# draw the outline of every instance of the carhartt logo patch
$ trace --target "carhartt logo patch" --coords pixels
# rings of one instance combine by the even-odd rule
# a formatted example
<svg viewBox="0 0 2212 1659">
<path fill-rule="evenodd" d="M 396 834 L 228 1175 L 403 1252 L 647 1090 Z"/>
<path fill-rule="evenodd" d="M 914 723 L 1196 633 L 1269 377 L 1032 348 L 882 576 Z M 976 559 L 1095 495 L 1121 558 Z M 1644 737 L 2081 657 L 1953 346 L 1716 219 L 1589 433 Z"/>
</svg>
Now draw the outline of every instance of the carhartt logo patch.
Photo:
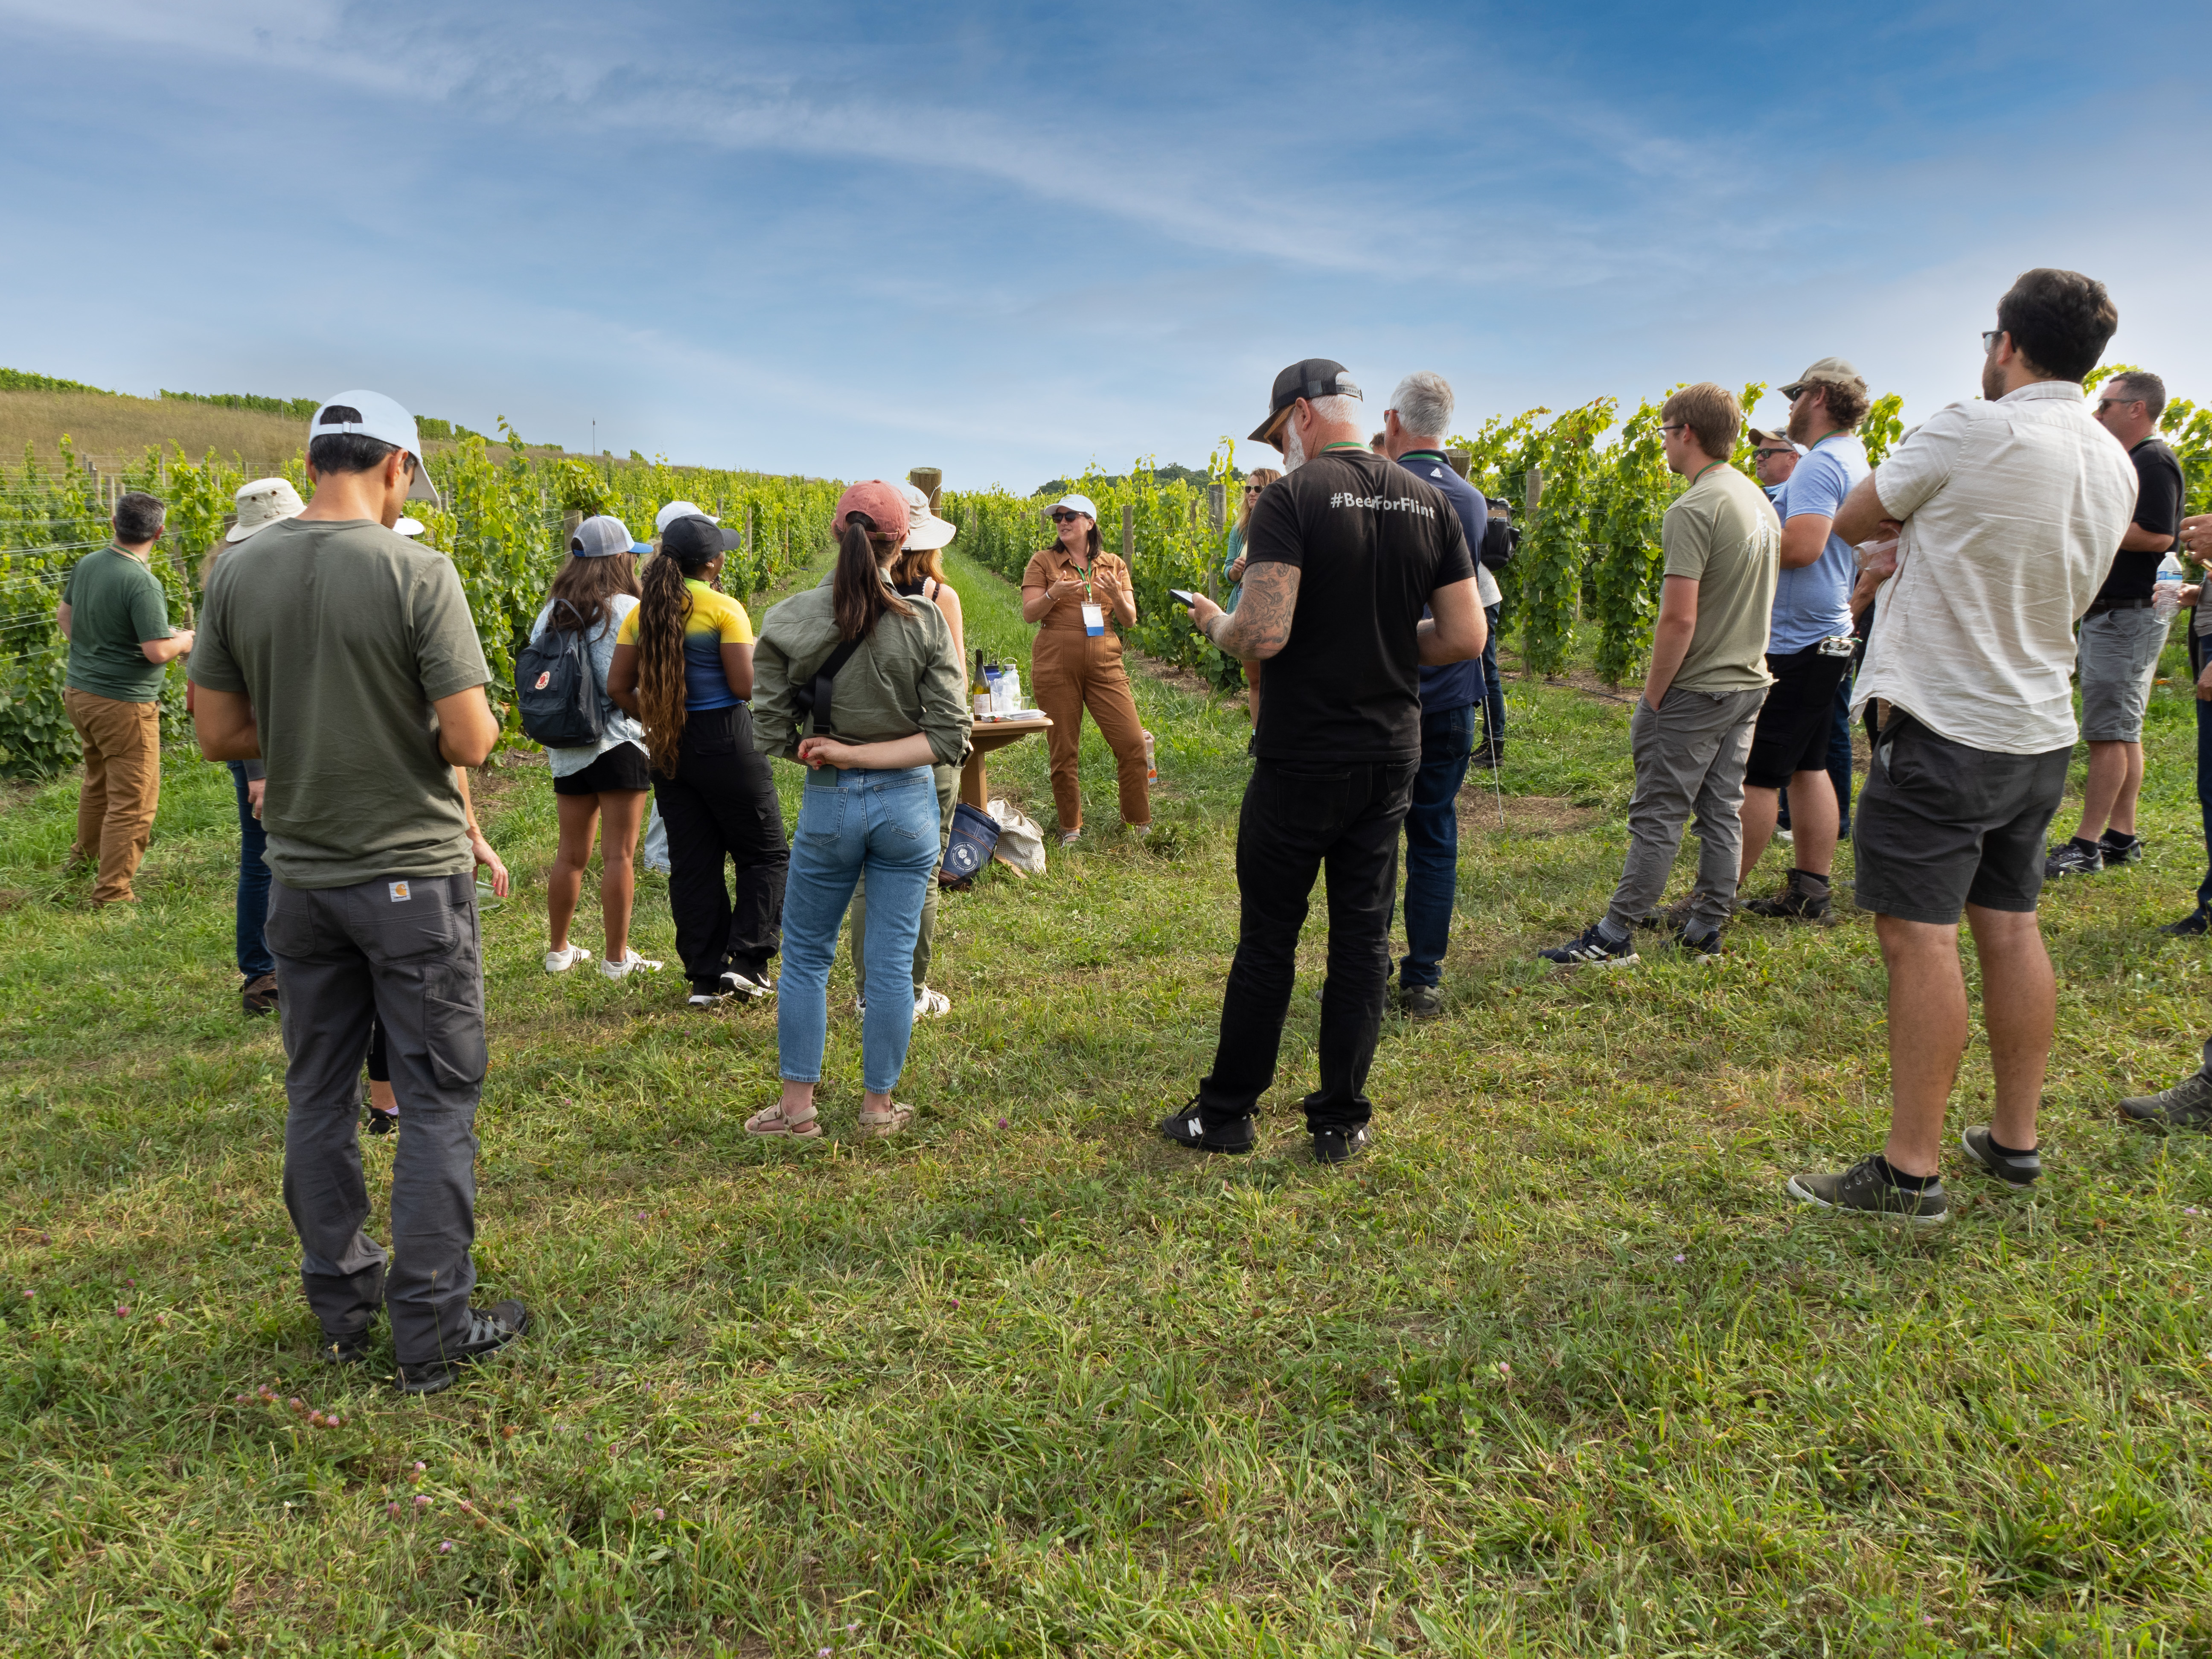
<svg viewBox="0 0 2212 1659">
<path fill-rule="evenodd" d="M 410 884 L 404 880 L 391 882 L 388 885 L 390 901 L 394 902 L 409 901 L 411 896 Z"/>
<path fill-rule="evenodd" d="M 544 690 L 550 683 L 550 675 L 549 671 L 541 672 L 535 683 L 534 690 Z"/>
</svg>

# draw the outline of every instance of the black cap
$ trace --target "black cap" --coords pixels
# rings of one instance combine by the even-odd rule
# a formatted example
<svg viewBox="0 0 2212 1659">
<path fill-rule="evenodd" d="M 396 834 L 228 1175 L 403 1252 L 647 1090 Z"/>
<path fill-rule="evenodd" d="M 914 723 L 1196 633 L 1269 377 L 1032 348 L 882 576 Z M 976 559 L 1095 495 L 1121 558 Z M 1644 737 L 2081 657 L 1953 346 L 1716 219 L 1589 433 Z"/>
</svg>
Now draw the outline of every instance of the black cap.
<svg viewBox="0 0 2212 1659">
<path fill-rule="evenodd" d="M 681 565 L 696 567 L 713 558 L 716 554 L 728 551 L 738 545 L 736 534 L 703 516 L 686 516 L 672 520 L 661 534 L 661 552 L 675 556 Z"/>
<path fill-rule="evenodd" d="M 1271 442 L 1270 435 L 1282 413 L 1301 398 L 1310 401 L 1324 396 L 1346 395 L 1362 399 L 1362 392 L 1349 378 L 1341 364 L 1328 359 L 1306 359 L 1283 369 L 1274 380 L 1268 416 L 1250 435 L 1249 441 Z"/>
</svg>

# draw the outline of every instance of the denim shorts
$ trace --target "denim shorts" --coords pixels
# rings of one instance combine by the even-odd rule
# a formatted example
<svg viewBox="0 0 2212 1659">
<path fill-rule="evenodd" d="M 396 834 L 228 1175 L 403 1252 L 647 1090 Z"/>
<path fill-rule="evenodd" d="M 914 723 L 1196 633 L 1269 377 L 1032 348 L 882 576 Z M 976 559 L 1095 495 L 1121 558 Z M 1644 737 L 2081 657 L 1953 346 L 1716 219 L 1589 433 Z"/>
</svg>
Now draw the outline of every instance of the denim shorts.
<svg viewBox="0 0 2212 1659">
<path fill-rule="evenodd" d="M 2141 742 L 2146 706 L 2171 622 L 2150 608 L 2132 608 L 2085 617 L 2080 625 L 2077 643 L 2077 666 L 2082 707 L 2082 736 L 2089 742 Z"/>
</svg>

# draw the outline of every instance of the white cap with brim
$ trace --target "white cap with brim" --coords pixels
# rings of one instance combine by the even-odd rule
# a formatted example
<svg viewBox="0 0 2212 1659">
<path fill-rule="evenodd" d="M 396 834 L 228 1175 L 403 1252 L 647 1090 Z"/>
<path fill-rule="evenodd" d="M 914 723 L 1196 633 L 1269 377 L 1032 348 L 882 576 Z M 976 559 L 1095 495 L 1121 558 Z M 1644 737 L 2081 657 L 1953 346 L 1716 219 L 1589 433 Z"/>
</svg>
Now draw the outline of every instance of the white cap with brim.
<svg viewBox="0 0 2212 1659">
<path fill-rule="evenodd" d="M 304 510 L 304 504 L 292 483 L 282 477 L 267 477 L 252 481 L 240 488 L 235 495 L 236 524 L 223 537 L 226 544 L 243 541 L 271 524 L 294 518 Z"/>
<path fill-rule="evenodd" d="M 909 532 L 902 545 L 905 550 L 936 550 L 945 547 L 957 534 L 957 526 L 936 516 L 931 510 L 927 494 L 913 484 L 898 485 L 908 507 Z"/>
<path fill-rule="evenodd" d="M 696 504 L 687 500 L 679 500 L 666 504 L 657 514 L 655 522 L 655 534 L 664 534 L 669 525 L 678 519 L 686 517 L 702 517 L 714 523 L 720 523 L 718 516 L 706 513 Z"/>
<path fill-rule="evenodd" d="M 442 501 L 430 478 L 415 416 L 393 398 L 368 390 L 343 392 L 325 400 L 310 422 L 309 444 L 319 437 L 347 434 L 364 435 L 407 451 L 417 462 L 407 500 L 426 500 L 442 507 Z M 327 412 L 335 409 L 350 409 L 357 418 L 348 420 L 328 420 Z"/>
<path fill-rule="evenodd" d="M 410 538 L 421 536 L 427 527 L 423 522 L 410 516 L 403 516 L 392 526 L 395 533 Z"/>
<path fill-rule="evenodd" d="M 1096 522 L 1098 516 L 1096 507 L 1088 497 L 1080 494 L 1070 494 L 1054 504 L 1048 512 L 1072 511 L 1091 518 Z"/>
</svg>

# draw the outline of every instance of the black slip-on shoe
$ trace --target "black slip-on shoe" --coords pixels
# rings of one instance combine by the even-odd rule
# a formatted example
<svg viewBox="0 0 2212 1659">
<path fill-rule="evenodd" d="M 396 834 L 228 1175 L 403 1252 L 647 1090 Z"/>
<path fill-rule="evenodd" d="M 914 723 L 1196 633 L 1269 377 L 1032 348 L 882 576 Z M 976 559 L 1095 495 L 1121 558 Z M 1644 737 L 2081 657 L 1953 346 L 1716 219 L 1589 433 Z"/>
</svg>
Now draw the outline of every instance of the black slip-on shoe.
<svg viewBox="0 0 2212 1659">
<path fill-rule="evenodd" d="M 385 1111 L 371 1104 L 364 1109 L 364 1128 L 370 1136 L 386 1136 L 395 1133 L 398 1126 L 399 1114 L 397 1109 Z"/>
<path fill-rule="evenodd" d="M 1364 1125 L 1350 1130 L 1329 1129 L 1312 1133 L 1313 1154 L 1316 1163 L 1325 1164 L 1340 1164 L 1354 1158 L 1367 1148 L 1371 1139 L 1369 1127 Z"/>
<path fill-rule="evenodd" d="M 2158 930 L 2164 934 L 2175 937 L 2201 937 L 2212 931 L 2212 907 L 2200 906 L 2188 915 L 2174 922 L 2164 925 Z"/>
<path fill-rule="evenodd" d="M 2166 1090 L 2153 1095 L 2123 1098 L 2118 1103 L 2120 1112 L 2127 1120 L 2148 1127 L 2166 1130 L 2179 1128 L 2199 1130 L 2212 1128 L 2212 1080 L 2200 1071 Z"/>
<path fill-rule="evenodd" d="M 1195 1098 L 1185 1108 L 1161 1120 L 1158 1129 L 1168 1140 L 1190 1150 L 1227 1154 L 1243 1154 L 1252 1152 L 1256 1141 L 1252 1118 L 1248 1116 L 1209 1127 L 1198 1111 Z"/>
<path fill-rule="evenodd" d="M 2016 1190 L 2024 1190 L 2033 1185 L 2042 1172 L 2039 1151 L 2033 1148 L 2017 1153 L 1999 1150 L 1988 1126 L 1972 1126 L 1963 1131 L 1960 1145 L 1968 1158 L 1983 1170 Z"/>
<path fill-rule="evenodd" d="M 1822 1208 L 1867 1218 L 1922 1227 L 1941 1224 L 1948 1218 L 1948 1200 L 1939 1180 L 1919 1190 L 1898 1187 L 1888 1176 L 1877 1155 L 1871 1155 L 1842 1172 L 1800 1174 L 1790 1178 L 1785 1188 L 1792 1198 Z"/>
<path fill-rule="evenodd" d="M 416 1363 L 403 1362 L 399 1366 L 398 1386 L 403 1391 L 418 1395 L 441 1392 L 456 1382 L 459 1368 L 495 1352 L 525 1334 L 529 1325 L 529 1314 L 521 1301 L 507 1298 L 486 1310 L 470 1309 L 466 1336 L 440 1355 Z"/>
</svg>

